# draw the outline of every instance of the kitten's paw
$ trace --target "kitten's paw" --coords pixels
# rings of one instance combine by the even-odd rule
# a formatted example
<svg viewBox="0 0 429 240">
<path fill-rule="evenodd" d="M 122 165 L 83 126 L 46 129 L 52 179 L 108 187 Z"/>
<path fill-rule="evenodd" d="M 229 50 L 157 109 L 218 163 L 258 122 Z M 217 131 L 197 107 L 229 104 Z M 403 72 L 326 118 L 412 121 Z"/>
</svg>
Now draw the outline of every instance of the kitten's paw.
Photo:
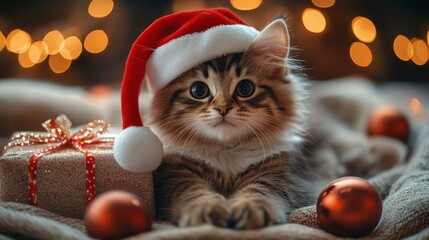
<svg viewBox="0 0 429 240">
<path fill-rule="evenodd" d="M 279 205 L 273 203 L 273 202 L 263 198 L 240 198 L 238 199 L 232 199 L 230 207 L 231 207 L 231 212 L 229 226 L 236 229 L 255 229 L 271 225 L 277 224 L 284 223 L 286 219 L 286 214 L 283 208 L 279 207 Z"/>
<path fill-rule="evenodd" d="M 226 200 L 222 197 L 214 197 L 208 198 L 207 197 L 194 200 L 183 209 L 179 217 L 178 224 L 181 227 L 194 226 L 204 224 L 206 223 L 222 227 L 228 227 L 229 209 Z"/>
</svg>

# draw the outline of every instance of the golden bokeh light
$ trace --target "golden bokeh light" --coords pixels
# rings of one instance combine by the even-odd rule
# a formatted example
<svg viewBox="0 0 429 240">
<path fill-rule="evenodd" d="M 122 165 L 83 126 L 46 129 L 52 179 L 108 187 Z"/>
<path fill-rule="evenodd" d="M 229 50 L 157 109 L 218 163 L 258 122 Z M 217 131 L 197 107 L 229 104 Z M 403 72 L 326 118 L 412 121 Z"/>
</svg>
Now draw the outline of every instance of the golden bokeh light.
<svg viewBox="0 0 429 240">
<path fill-rule="evenodd" d="M 77 59 L 81 54 L 82 52 L 82 44 L 80 40 L 76 36 L 72 36 L 67 38 L 64 40 L 64 47 L 60 50 L 60 54 L 65 58 L 71 60 Z"/>
<path fill-rule="evenodd" d="M 319 10 L 311 8 L 306 8 L 308 9 L 305 9 L 302 15 L 302 20 L 305 28 L 309 31 L 315 33 L 320 33 L 324 31 L 326 27 L 326 20 L 323 14 Z"/>
<path fill-rule="evenodd" d="M 88 8 L 88 12 L 92 17 L 97 18 L 101 18 L 105 17 L 111 13 L 113 9 L 114 5 L 114 4 L 113 0 L 94 0 L 89 4 Z"/>
<path fill-rule="evenodd" d="M 2 32 L 0 30 L 0 52 L 3 50 L 6 44 L 6 40 Z"/>
<path fill-rule="evenodd" d="M 12 52 L 17 54 L 26 52 L 29 48 L 31 44 L 31 39 L 30 35 L 26 32 L 20 29 L 16 29 L 9 33 L 6 39 L 6 47 L 8 51 Z"/>
<path fill-rule="evenodd" d="M 25 68 L 29 68 L 35 65 L 36 64 L 32 61 L 31 60 L 29 56 L 29 51 L 25 51 L 27 52 L 19 53 L 18 57 L 18 61 L 21 66 L 21 67 Z"/>
<path fill-rule="evenodd" d="M 369 19 L 364 17 L 358 16 L 353 19 L 352 24 L 352 30 L 355 35 L 360 41 L 368 43 L 372 42 L 375 40 L 377 33 L 376 28 L 372 21 Z"/>
<path fill-rule="evenodd" d="M 322 8 L 327 8 L 331 7 L 335 4 L 335 0 L 312 0 L 312 3 L 316 6 Z"/>
<path fill-rule="evenodd" d="M 239 10 L 246 11 L 253 10 L 257 8 L 261 5 L 263 1 L 261 0 L 230 0 L 231 5 L 236 9 Z"/>
<path fill-rule="evenodd" d="M 57 30 L 53 30 L 53 31 L 48 32 L 43 39 L 43 43 L 44 41 L 48 48 L 48 54 L 51 55 L 55 55 L 59 53 L 60 51 L 64 46 L 64 38 L 61 32 Z"/>
<path fill-rule="evenodd" d="M 204 0 L 191 0 L 193 1 L 185 0 L 173 0 L 172 3 L 172 8 L 173 12 L 178 12 L 195 10 L 207 8 L 206 4 Z"/>
<path fill-rule="evenodd" d="M 84 47 L 88 52 L 96 54 L 101 52 L 105 50 L 108 44 L 108 37 L 104 31 L 102 30 L 94 30 L 87 35 L 84 41 Z"/>
<path fill-rule="evenodd" d="M 31 46 L 28 51 L 29 55 L 29 59 L 35 64 L 43 62 L 47 57 L 48 53 L 48 47 L 45 42 L 41 41 L 35 41 Z"/>
<path fill-rule="evenodd" d="M 403 35 L 398 35 L 395 39 L 393 43 L 393 46 L 394 52 L 398 58 L 404 61 L 409 61 L 413 55 L 413 47 L 411 42 L 408 38 Z"/>
<path fill-rule="evenodd" d="M 417 98 L 416 99 L 415 97 L 411 99 L 409 105 L 411 112 L 413 115 L 417 116 L 421 114 L 422 114 L 422 105 L 421 101 Z"/>
<path fill-rule="evenodd" d="M 349 51 L 352 61 L 357 65 L 361 67 L 366 67 L 370 65 L 372 61 L 372 53 L 368 46 L 363 43 L 359 42 L 354 42 L 350 47 Z"/>
<path fill-rule="evenodd" d="M 49 57 L 49 65 L 51 69 L 54 73 L 60 74 L 63 73 L 68 70 L 71 65 L 71 62 L 73 62 L 69 59 L 65 59 L 61 54 L 57 54 Z"/>
<path fill-rule="evenodd" d="M 413 54 L 411 58 L 411 59 L 415 64 L 420 66 L 426 64 L 429 58 L 429 51 L 428 46 L 424 40 L 420 39 L 412 39 L 411 42 L 412 42 Z"/>
</svg>

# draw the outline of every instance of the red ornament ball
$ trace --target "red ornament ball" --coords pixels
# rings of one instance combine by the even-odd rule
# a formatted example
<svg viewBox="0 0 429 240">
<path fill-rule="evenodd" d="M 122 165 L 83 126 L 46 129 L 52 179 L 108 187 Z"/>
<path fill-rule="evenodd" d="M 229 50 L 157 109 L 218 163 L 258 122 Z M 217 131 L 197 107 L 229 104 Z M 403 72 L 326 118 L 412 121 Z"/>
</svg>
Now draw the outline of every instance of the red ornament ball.
<svg viewBox="0 0 429 240">
<path fill-rule="evenodd" d="M 344 237 L 361 237 L 370 234 L 377 225 L 381 217 L 382 211 L 382 201 L 380 195 L 376 189 L 364 179 L 356 177 L 345 177 L 333 181 L 326 186 L 320 194 L 317 203 L 317 215 L 320 221 L 322 228 L 328 232 Z"/>
<path fill-rule="evenodd" d="M 88 235 L 94 238 L 101 239 L 119 239 L 134 235 L 151 230 L 151 214 L 145 204 L 136 195 L 122 191 L 110 191 L 98 196 L 97 199 L 92 202 L 86 212 L 84 221 Z"/>
<path fill-rule="evenodd" d="M 371 115 L 367 127 L 367 133 L 371 136 L 378 135 L 391 137 L 402 141 L 405 143 L 408 141 L 410 133 L 410 125 L 408 120 L 406 116 L 399 110 L 393 106 L 384 106 L 377 108 Z"/>
</svg>

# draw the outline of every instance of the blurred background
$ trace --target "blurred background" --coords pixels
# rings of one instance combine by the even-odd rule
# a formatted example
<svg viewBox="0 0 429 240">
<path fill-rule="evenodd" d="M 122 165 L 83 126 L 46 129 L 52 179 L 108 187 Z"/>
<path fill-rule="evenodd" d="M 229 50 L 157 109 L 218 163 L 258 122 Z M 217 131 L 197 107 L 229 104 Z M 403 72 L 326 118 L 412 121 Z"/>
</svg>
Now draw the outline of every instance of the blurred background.
<svg viewBox="0 0 429 240">
<path fill-rule="evenodd" d="M 0 135 L 7 136 L 18 129 L 38 129 L 43 121 L 62 112 L 68 114 L 73 121 L 81 124 L 97 118 L 120 120 L 118 91 L 120 87 L 126 59 L 131 45 L 143 30 L 156 19 L 167 14 L 180 11 L 219 7 L 229 8 L 245 20 L 249 24 L 261 30 L 278 13 L 287 13 L 292 45 L 296 48 L 291 55 L 300 60 L 304 72 L 311 80 L 322 81 L 353 75 L 364 76 L 376 83 L 409 114 L 416 118 L 429 122 L 429 112 L 423 108 L 429 104 L 429 0 L 196 0 L 62 0 L 4 0 L 0 8 L 0 93 Z M 115 98 L 109 98 L 116 110 L 105 111 L 91 100 L 105 97 L 115 93 Z M 72 89 L 83 90 L 96 98 L 82 97 L 80 102 L 68 97 L 74 94 L 63 92 Z M 15 79 L 28 79 L 23 84 Z M 33 121 L 26 121 L 30 115 Z M 23 90 L 33 89 L 30 93 Z M 51 88 L 52 85 L 62 88 Z M 78 116 L 86 117 L 79 120 Z"/>
<path fill-rule="evenodd" d="M 297 48 L 293 55 L 302 61 L 306 73 L 311 79 L 318 80 L 331 79 L 349 75 L 361 75 L 366 76 L 377 82 L 396 81 L 421 82 L 425 84 L 429 79 L 428 49 L 429 35 L 429 1 L 425 0 L 252 0 L 124 0 L 120 1 L 104 0 L 69 0 L 65 1 L 43 0 L 11 0 L 3 2 L 0 11 L 0 78 L 26 78 L 53 82 L 66 85 L 92 86 L 101 84 L 120 85 L 125 61 L 131 44 L 150 23 L 161 16 L 179 11 L 217 7 L 225 7 L 234 11 L 248 23 L 260 29 L 277 14 L 282 12 L 287 14 L 292 38 L 292 45 Z"/>
</svg>

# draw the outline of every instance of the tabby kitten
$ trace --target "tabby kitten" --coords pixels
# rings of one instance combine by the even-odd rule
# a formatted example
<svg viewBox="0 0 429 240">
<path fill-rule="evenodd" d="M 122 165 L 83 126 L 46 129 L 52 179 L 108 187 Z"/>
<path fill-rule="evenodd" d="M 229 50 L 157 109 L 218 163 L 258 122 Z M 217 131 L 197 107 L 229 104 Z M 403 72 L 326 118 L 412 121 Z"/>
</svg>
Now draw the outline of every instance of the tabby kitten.
<svg viewBox="0 0 429 240">
<path fill-rule="evenodd" d="M 289 50 L 289 36 L 284 17 L 276 19 L 263 29 L 246 52 L 226 55 L 201 64 L 183 74 L 155 95 L 152 105 L 150 124 L 165 146 L 165 156 L 161 165 L 154 174 L 157 217 L 166 220 L 173 220 L 181 227 L 209 223 L 219 226 L 240 229 L 251 229 L 286 222 L 288 213 L 292 210 L 314 202 L 311 183 L 305 169 L 306 164 L 299 156 L 297 149 L 304 126 L 305 110 L 302 102 L 304 93 L 303 84 L 299 78 L 292 74 L 293 65 L 288 58 Z"/>
</svg>

